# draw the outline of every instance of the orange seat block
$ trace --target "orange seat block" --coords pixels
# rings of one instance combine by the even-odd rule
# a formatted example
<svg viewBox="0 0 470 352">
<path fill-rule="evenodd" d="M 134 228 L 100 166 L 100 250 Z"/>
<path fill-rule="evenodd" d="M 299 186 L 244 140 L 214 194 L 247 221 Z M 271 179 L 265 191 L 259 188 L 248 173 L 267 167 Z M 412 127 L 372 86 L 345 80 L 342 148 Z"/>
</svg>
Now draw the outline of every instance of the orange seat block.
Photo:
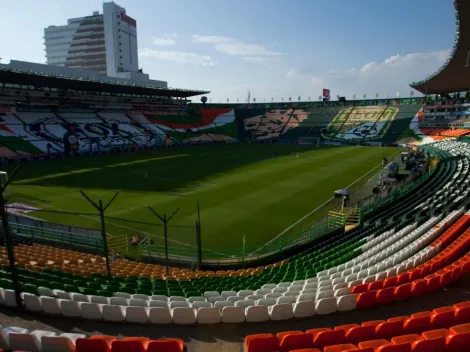
<svg viewBox="0 0 470 352">
<path fill-rule="evenodd" d="M 360 342 L 358 345 L 359 348 L 371 348 L 374 350 L 375 350 L 379 347 L 387 345 L 391 345 L 391 344 L 388 340 L 382 339 L 375 339 L 377 340 L 372 340 Z"/>
<path fill-rule="evenodd" d="M 292 350 L 289 352 L 323 352 L 319 349 L 315 348 L 306 348 L 308 349 L 302 349 Z"/>
<path fill-rule="evenodd" d="M 446 339 L 443 337 L 436 337 L 438 338 L 428 339 L 424 339 L 413 342 L 411 346 L 413 352 L 443 352 L 445 351 L 446 343 Z"/>
<path fill-rule="evenodd" d="M 377 280 L 379 281 L 374 281 L 368 284 L 368 291 L 377 290 L 378 290 L 382 289 L 384 284 L 384 280 Z"/>
<path fill-rule="evenodd" d="M 386 322 L 383 320 L 373 320 L 371 321 L 367 321 L 362 323 L 361 326 L 369 326 L 371 325 L 375 327 L 376 326 L 380 324 Z"/>
<path fill-rule="evenodd" d="M 161 339 L 150 341 L 147 348 L 147 352 L 183 352 L 185 347 L 184 346 L 184 342 L 182 339 L 176 338 L 161 338 Z"/>
<path fill-rule="evenodd" d="M 401 285 L 409 282 L 410 280 L 410 274 L 409 272 L 405 272 L 397 275 L 397 285 Z"/>
<path fill-rule="evenodd" d="M 381 289 L 377 291 L 376 300 L 377 300 L 377 304 L 382 305 L 388 304 L 392 302 L 393 302 L 394 298 L 395 287 L 386 287 L 388 288 Z"/>
<path fill-rule="evenodd" d="M 368 291 L 368 288 L 369 284 L 360 284 L 356 286 L 355 286 L 351 289 L 351 293 L 353 294 L 357 294 Z"/>
<path fill-rule="evenodd" d="M 469 332 L 465 332 L 459 333 L 454 331 L 457 331 L 461 330 L 465 330 L 466 329 L 457 328 L 456 330 L 450 329 L 450 334 L 447 336 L 446 341 L 446 352 L 453 352 L 468 351 L 468 349 L 470 345 L 470 334 Z"/>
<path fill-rule="evenodd" d="M 411 292 L 412 290 L 412 296 L 419 296 L 423 295 L 426 291 L 427 289 L 427 285 L 426 280 L 422 279 L 418 279 L 412 282 L 412 287 Z"/>
<path fill-rule="evenodd" d="M 94 335 L 89 338 L 93 340 L 97 339 L 100 340 L 104 340 L 109 347 L 111 347 L 112 342 L 114 342 L 117 338 L 116 336 L 108 335 Z"/>
<path fill-rule="evenodd" d="M 375 330 L 375 326 L 371 325 L 372 326 L 360 327 L 356 327 L 352 328 L 347 331 L 345 336 L 346 342 L 353 344 L 357 344 L 360 342 L 375 339 L 376 337 Z"/>
<path fill-rule="evenodd" d="M 142 341 L 135 339 L 137 340 L 132 340 L 132 337 L 131 339 L 125 340 L 117 340 L 112 342 L 112 346 L 111 348 L 112 352 L 146 352 L 147 347 L 150 339 L 146 339 L 146 343 L 144 348 Z"/>
<path fill-rule="evenodd" d="M 397 301 L 405 300 L 409 299 L 412 295 L 412 291 L 411 293 L 412 288 L 412 284 L 410 283 L 406 283 L 396 287 L 394 291 L 394 300 L 399 300 Z"/>
<path fill-rule="evenodd" d="M 410 345 L 416 341 L 422 340 L 422 338 L 420 335 L 414 334 L 406 334 L 408 335 L 404 335 L 393 337 L 391 339 L 392 344 L 399 345 L 406 344 L 410 344 Z"/>
<path fill-rule="evenodd" d="M 324 352 L 342 352 L 357 351 L 357 347 L 355 345 L 351 344 L 337 344 L 339 345 L 334 345 L 325 347 L 323 351 Z"/>
<path fill-rule="evenodd" d="M 454 312 L 454 318 L 453 322 L 456 324 L 463 324 L 470 323 L 470 306 L 465 306 L 457 307 L 453 306 L 455 307 Z"/>
<path fill-rule="evenodd" d="M 280 349 L 282 352 L 286 352 L 297 349 L 313 348 L 313 339 L 311 334 L 303 333 L 293 333 L 291 334 L 287 334 L 283 336 L 280 342 Z"/>
<path fill-rule="evenodd" d="M 374 306 L 377 305 L 377 301 L 376 296 L 378 291 L 369 291 L 361 293 L 357 296 L 357 303 L 356 305 L 358 309 L 369 308 Z"/>
<path fill-rule="evenodd" d="M 89 351 L 98 352 L 111 352 L 111 344 L 116 338 L 111 342 L 110 339 L 104 338 L 109 336 L 96 336 L 98 337 L 93 336 L 92 338 L 80 338 L 76 340 L 76 352 L 91 352 Z"/>
<path fill-rule="evenodd" d="M 447 337 L 449 334 L 449 330 L 447 329 L 436 329 L 434 330 L 429 330 L 422 333 L 421 336 L 425 339 L 433 339 L 441 337 Z"/>
<path fill-rule="evenodd" d="M 433 310 L 431 316 L 430 327 L 434 329 L 447 328 L 453 325 L 454 325 L 454 308 L 451 306 L 446 306 L 444 307 L 438 308 Z"/>
<path fill-rule="evenodd" d="M 395 321 L 390 321 L 377 325 L 375 330 L 376 332 L 376 337 L 380 339 L 389 339 L 395 336 L 397 336 L 403 334 L 403 320 L 399 320 Z"/>
<path fill-rule="evenodd" d="M 357 324 L 345 324 L 347 325 L 343 325 L 337 326 L 333 329 L 336 330 L 344 330 L 345 332 L 345 333 L 350 329 L 354 327 L 359 327 L 359 325 Z"/>
<path fill-rule="evenodd" d="M 313 339 L 313 343 L 315 348 L 323 348 L 327 346 L 334 345 L 343 344 L 345 340 L 345 334 L 344 330 L 332 330 L 330 331 L 322 331 L 317 334 Z"/>
<path fill-rule="evenodd" d="M 300 330 L 295 330 L 291 331 L 286 331 L 277 333 L 276 336 L 280 342 L 283 338 L 283 337 L 288 335 L 295 334 L 301 334 L 304 332 Z"/>
<path fill-rule="evenodd" d="M 271 334 L 257 334 L 251 335 L 246 336 L 245 341 L 245 352 L 259 352 L 272 351 L 276 351 L 280 349 L 280 345 L 279 341 L 277 337 Z"/>
<path fill-rule="evenodd" d="M 383 288 L 392 287 L 397 286 L 397 276 L 394 276 L 387 278 L 384 280 L 384 284 Z"/>
<path fill-rule="evenodd" d="M 468 324 L 463 324 L 452 326 L 449 330 L 450 333 L 452 334 L 469 333 L 470 331 L 470 323 L 466 323 Z"/>
<path fill-rule="evenodd" d="M 330 331 L 333 329 L 327 328 L 318 328 L 314 329 L 310 329 L 305 332 L 311 335 L 313 340 L 320 332 L 326 331 Z"/>
<path fill-rule="evenodd" d="M 470 307 L 470 301 L 463 301 L 465 302 L 461 302 L 453 305 L 454 308 L 457 308 Z"/>
<path fill-rule="evenodd" d="M 430 326 L 431 312 L 423 312 L 415 314 L 414 314 L 408 319 L 404 322 L 404 330 L 405 334 L 411 334 L 422 333 L 422 332 L 430 329 Z"/>
</svg>

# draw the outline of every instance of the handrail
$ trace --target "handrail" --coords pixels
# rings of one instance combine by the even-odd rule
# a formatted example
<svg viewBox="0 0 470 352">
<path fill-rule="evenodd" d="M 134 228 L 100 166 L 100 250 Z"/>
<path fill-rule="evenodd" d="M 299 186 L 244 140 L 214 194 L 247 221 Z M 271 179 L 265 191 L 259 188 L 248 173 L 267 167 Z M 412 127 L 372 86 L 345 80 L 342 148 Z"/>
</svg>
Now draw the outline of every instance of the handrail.
<svg viewBox="0 0 470 352">
<path fill-rule="evenodd" d="M 77 233 L 59 231 L 55 230 L 15 223 L 9 223 L 9 229 L 17 236 L 24 237 L 33 241 L 38 239 L 61 244 L 65 244 L 101 250 L 104 246 L 102 238 L 93 236 L 85 235 Z M 3 230 L 0 231 L 3 235 Z"/>
</svg>

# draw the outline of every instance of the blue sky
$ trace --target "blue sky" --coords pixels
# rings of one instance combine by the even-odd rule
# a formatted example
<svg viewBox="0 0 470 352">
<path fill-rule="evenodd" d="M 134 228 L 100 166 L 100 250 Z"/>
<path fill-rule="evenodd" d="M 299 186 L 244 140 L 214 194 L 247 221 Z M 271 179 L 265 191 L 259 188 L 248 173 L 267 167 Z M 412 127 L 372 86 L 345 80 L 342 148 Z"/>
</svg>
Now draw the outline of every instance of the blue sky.
<svg viewBox="0 0 470 352">
<path fill-rule="evenodd" d="M 244 100 L 248 91 L 259 101 L 295 97 L 318 99 L 322 88 L 330 88 L 333 96 L 372 96 L 376 94 L 394 96 L 399 90 L 401 97 L 410 94 L 409 82 L 424 78 L 440 67 L 448 57 L 455 38 L 455 14 L 452 0 L 322 0 L 199 0 L 118 0 L 117 4 L 126 8 L 128 14 L 137 20 L 140 66 L 154 79 L 168 80 L 170 87 L 209 89 L 212 102 Z M 5 64 L 11 59 L 44 63 L 43 29 L 49 25 L 64 25 L 67 18 L 91 15 L 94 10 L 102 11 L 102 1 L 96 0 L 0 0 L 3 16 L 0 26 L 0 56 Z"/>
</svg>

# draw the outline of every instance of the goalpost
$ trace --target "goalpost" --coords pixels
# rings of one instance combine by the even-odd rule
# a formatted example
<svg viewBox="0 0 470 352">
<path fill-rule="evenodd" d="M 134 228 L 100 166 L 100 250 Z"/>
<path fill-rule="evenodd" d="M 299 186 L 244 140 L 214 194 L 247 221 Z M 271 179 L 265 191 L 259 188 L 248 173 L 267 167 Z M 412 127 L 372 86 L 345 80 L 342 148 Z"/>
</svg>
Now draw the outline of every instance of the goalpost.
<svg viewBox="0 0 470 352">
<path fill-rule="evenodd" d="M 320 138 L 316 137 L 299 137 L 298 142 L 298 144 L 307 145 L 315 145 L 318 147 L 320 144 Z"/>
<path fill-rule="evenodd" d="M 7 172 L 4 172 L 0 171 L 0 184 L 3 186 L 8 180 L 8 176 Z M 6 188 L 5 193 L 5 195 L 10 196 L 11 196 L 11 192 L 10 185 Z"/>
</svg>

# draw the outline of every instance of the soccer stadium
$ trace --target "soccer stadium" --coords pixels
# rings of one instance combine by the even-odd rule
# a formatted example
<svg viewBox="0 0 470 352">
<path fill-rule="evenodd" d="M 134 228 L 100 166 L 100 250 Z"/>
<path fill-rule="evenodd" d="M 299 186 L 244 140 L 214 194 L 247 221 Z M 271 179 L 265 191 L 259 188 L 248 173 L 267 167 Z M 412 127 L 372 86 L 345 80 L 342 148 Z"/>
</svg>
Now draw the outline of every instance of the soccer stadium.
<svg viewBox="0 0 470 352">
<path fill-rule="evenodd" d="M 444 67 L 422 81 L 409 84 L 419 97 L 332 100 L 326 88 L 319 100 L 278 102 L 211 103 L 207 97 L 212 91 L 168 88 L 167 82 L 151 80 L 129 60 L 125 69 L 110 67 L 107 30 L 98 39 L 106 43 L 106 58 L 94 72 L 75 67 L 69 62 L 46 65 L 13 60 L 0 66 L 0 215 L 2 223 L 0 242 L 0 351 L 59 352 L 170 352 L 221 351 L 270 352 L 470 352 L 470 100 L 470 79 L 467 75 L 470 3 L 466 0 L 454 0 L 457 22 L 455 46 Z M 69 21 L 68 27 L 85 34 L 89 25 L 128 25 L 130 49 L 137 51 L 135 21 L 117 4 L 105 2 L 103 13 Z M 50 39 L 59 28 L 46 28 L 46 48 Z M 80 37 L 73 34 L 70 41 L 72 51 Z"/>
</svg>

